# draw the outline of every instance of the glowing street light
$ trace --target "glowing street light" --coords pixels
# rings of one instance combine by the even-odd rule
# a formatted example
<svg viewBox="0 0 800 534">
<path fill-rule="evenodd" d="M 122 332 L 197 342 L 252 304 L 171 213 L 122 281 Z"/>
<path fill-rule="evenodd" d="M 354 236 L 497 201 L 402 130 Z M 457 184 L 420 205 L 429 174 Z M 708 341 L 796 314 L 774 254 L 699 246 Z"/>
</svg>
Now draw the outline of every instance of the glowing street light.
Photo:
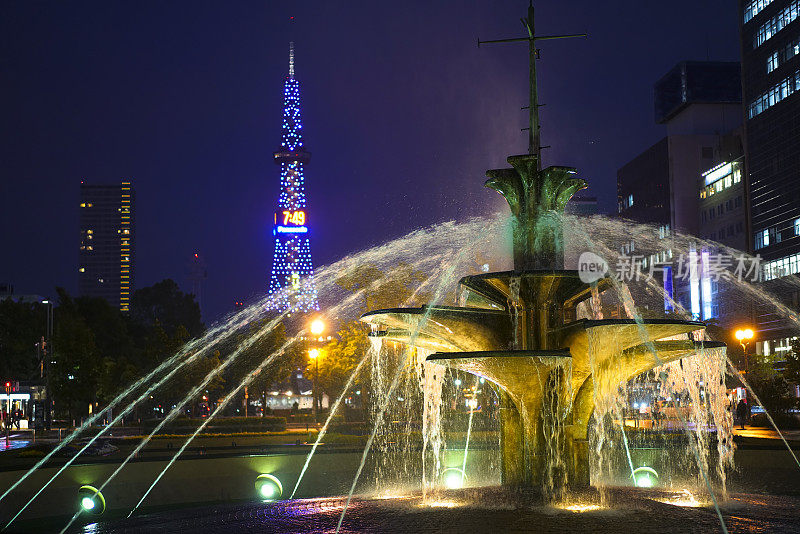
<svg viewBox="0 0 800 534">
<path fill-rule="evenodd" d="M 310 330 L 312 334 L 316 336 L 320 336 L 325 330 L 326 325 L 323 320 L 318 318 L 318 319 L 313 320 L 310 326 Z"/>
<path fill-rule="evenodd" d="M 748 343 L 754 336 L 754 332 L 751 328 L 742 329 L 736 330 L 735 335 L 736 339 L 739 341 L 741 346 L 742 346 L 745 358 L 745 372 L 747 372 L 749 368 L 748 360 L 747 347 Z"/>
</svg>

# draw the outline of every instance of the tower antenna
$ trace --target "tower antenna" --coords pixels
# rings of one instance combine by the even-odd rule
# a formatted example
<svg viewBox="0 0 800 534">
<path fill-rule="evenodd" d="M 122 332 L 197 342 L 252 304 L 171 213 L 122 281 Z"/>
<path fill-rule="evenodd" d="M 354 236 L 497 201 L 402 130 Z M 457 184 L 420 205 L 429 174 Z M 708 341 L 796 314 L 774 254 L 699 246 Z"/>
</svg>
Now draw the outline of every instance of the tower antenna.
<svg viewBox="0 0 800 534">
<path fill-rule="evenodd" d="M 294 78 L 294 42 L 292 41 L 290 42 L 289 53 L 289 78 L 293 80 Z"/>
<path fill-rule="evenodd" d="M 536 68 L 536 60 L 539 55 L 535 45 L 536 41 L 580 37 L 586 37 L 587 33 L 577 34 L 555 35 L 540 36 L 535 34 L 534 21 L 534 9 L 531 1 L 528 8 L 527 18 L 520 19 L 528 35 L 525 37 L 482 41 L 478 39 L 478 47 L 482 44 L 517 42 L 527 41 L 529 45 L 529 83 L 530 87 L 529 104 L 529 128 L 528 126 L 529 154 L 538 156 L 538 168 L 541 169 L 541 151 L 542 147 L 540 143 L 540 128 L 538 108 L 541 107 L 538 103 Z"/>
</svg>

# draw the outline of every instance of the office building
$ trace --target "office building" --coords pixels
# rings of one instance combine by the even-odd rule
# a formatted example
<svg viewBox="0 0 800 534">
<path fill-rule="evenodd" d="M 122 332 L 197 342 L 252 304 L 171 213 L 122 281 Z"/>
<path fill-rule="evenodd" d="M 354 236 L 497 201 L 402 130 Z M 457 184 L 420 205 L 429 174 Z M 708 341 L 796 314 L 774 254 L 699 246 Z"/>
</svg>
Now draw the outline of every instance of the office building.
<svg viewBox="0 0 800 534">
<path fill-rule="evenodd" d="M 83 296 L 101 297 L 123 312 L 129 312 L 132 290 L 134 286 L 135 244 L 134 193 L 130 182 L 125 181 L 118 185 L 95 185 L 82 182 L 80 189 L 80 229 L 79 278 L 79 294 Z"/>
<path fill-rule="evenodd" d="M 620 217 L 652 225 L 654 234 L 664 243 L 658 250 L 642 250 L 636 243 L 636 236 L 631 236 L 620 248 L 624 255 L 643 254 L 638 260 L 643 271 L 657 273 L 667 296 L 663 304 L 665 311 L 673 311 L 675 302 L 699 319 L 721 318 L 717 299 L 718 293 L 716 284 L 704 283 L 704 261 L 715 252 L 699 246 L 686 250 L 674 250 L 671 238 L 674 231 L 717 241 L 724 232 L 723 244 L 745 242 L 747 230 L 743 197 L 734 210 L 735 198 L 731 200 L 730 210 L 726 211 L 728 196 L 733 194 L 733 177 L 737 178 L 735 191 L 742 195 L 741 165 L 742 155 L 740 130 L 742 122 L 741 87 L 738 62 L 680 62 L 656 83 L 654 89 L 655 121 L 665 126 L 667 135 L 618 170 L 618 212 Z M 717 219 L 717 205 L 714 206 L 713 222 L 725 221 L 724 229 L 711 228 L 709 219 L 701 215 L 710 209 L 711 198 L 706 189 L 709 184 L 716 188 L 727 183 L 726 178 L 732 183 L 716 200 L 723 199 L 722 219 Z M 680 277 L 674 268 L 678 262 L 688 263 L 692 269 L 679 269 Z"/>
<path fill-rule="evenodd" d="M 739 6 L 746 144 L 746 180 L 749 190 L 752 227 L 749 242 L 751 250 L 762 258 L 763 273 L 766 289 L 779 296 L 790 306 L 799 302 L 797 291 L 779 279 L 800 273 L 800 94 L 800 60 L 800 0 L 740 0 Z M 788 350 L 790 338 L 796 334 L 779 314 L 765 308 L 756 313 L 758 352 L 768 354 Z"/>
</svg>

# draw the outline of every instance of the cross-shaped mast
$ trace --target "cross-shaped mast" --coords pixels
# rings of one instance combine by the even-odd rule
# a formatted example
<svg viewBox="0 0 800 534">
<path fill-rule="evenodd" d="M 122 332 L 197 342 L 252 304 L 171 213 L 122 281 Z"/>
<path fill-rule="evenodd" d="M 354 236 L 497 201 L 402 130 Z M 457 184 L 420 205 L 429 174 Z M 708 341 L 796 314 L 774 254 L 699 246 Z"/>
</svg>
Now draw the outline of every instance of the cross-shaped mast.
<svg viewBox="0 0 800 534">
<path fill-rule="evenodd" d="M 528 133 L 529 145 L 529 154 L 537 156 L 538 168 L 541 169 L 541 157 L 540 128 L 539 122 L 536 68 L 537 50 L 535 45 L 536 41 L 580 37 L 586 37 L 587 33 L 576 34 L 539 36 L 535 34 L 534 23 L 534 9 L 531 1 L 528 8 L 528 17 L 520 20 L 528 33 L 527 37 L 482 41 L 478 39 L 478 45 L 490 43 L 501 43 L 527 41 L 529 45 L 529 76 L 530 80 L 529 121 Z"/>
</svg>

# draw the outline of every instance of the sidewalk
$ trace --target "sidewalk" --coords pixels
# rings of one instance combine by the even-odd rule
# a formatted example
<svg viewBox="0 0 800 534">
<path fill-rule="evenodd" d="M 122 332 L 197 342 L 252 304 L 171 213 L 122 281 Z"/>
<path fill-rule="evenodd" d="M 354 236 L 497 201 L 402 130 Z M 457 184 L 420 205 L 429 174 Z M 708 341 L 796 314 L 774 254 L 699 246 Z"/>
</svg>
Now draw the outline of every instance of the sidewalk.
<svg viewBox="0 0 800 534">
<path fill-rule="evenodd" d="M 734 435 L 737 436 L 750 438 L 771 439 L 779 440 L 780 437 L 774 428 L 768 427 L 756 427 L 745 425 L 743 431 L 737 424 L 734 429 Z M 800 430 L 782 430 L 781 432 L 787 441 L 800 441 Z"/>
</svg>

